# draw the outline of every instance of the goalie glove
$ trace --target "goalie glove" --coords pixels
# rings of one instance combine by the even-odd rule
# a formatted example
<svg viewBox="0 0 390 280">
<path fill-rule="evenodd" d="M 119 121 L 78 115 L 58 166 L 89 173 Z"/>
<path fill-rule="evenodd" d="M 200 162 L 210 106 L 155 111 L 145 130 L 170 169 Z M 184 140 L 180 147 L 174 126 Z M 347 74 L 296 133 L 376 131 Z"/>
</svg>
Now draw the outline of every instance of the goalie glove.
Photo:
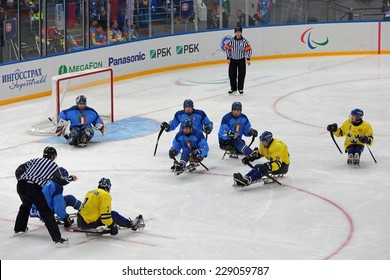
<svg viewBox="0 0 390 280">
<path fill-rule="evenodd" d="M 104 123 L 97 123 L 95 127 L 97 129 L 98 129 L 101 134 L 102 138 L 106 133 Z"/>
<path fill-rule="evenodd" d="M 55 135 L 59 137 L 64 136 L 65 134 L 66 128 L 67 130 L 68 123 L 67 121 L 60 119 L 58 123 L 55 131 Z"/>
</svg>

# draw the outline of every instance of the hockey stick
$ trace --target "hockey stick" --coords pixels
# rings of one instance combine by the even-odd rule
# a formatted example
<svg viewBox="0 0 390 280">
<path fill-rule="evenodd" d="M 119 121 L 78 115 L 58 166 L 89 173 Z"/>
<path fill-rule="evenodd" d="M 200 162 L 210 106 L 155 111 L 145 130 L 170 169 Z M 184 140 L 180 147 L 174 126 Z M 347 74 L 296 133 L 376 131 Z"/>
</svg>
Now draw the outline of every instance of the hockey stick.
<svg viewBox="0 0 390 280">
<path fill-rule="evenodd" d="M 342 152 L 340 148 L 335 140 L 333 133 L 330 131 L 331 139 L 332 137 L 333 141 L 340 152 L 342 155 Z"/>
<path fill-rule="evenodd" d="M 271 176 L 267 173 L 268 174 L 264 174 L 264 176 L 265 176 L 274 182 L 280 185 L 282 185 L 280 182 L 273 177 Z M 249 161 L 247 165 L 253 169 L 254 167 Z"/>
<path fill-rule="evenodd" d="M 377 163 L 377 160 L 375 158 L 368 145 L 366 143 L 366 146 L 368 149 L 375 163 Z"/>
<path fill-rule="evenodd" d="M 159 134 L 158 135 L 156 143 L 154 152 L 154 156 L 155 156 L 157 149 L 159 140 L 164 130 L 163 126 L 160 130 Z"/>
<path fill-rule="evenodd" d="M 254 134 L 252 137 L 252 139 L 249 145 L 247 146 L 250 147 L 252 145 L 256 137 L 255 136 Z"/>
<path fill-rule="evenodd" d="M 52 122 L 55 127 L 57 127 L 57 125 L 49 116 L 48 119 Z M 66 140 L 70 140 L 69 139 L 68 135 L 64 134 L 63 136 Z"/>
<path fill-rule="evenodd" d="M 208 171 L 210 170 L 199 160 L 201 159 L 196 158 L 197 162 Z"/>
</svg>

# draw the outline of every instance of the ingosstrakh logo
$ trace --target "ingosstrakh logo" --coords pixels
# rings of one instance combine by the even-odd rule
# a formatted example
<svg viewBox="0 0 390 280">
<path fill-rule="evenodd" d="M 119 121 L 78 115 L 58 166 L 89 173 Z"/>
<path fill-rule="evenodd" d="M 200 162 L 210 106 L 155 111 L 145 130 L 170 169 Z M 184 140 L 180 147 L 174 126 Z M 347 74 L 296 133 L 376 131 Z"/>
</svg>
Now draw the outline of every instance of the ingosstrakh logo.
<svg viewBox="0 0 390 280">
<path fill-rule="evenodd" d="M 319 46 L 324 46 L 328 44 L 329 42 L 329 40 L 327 36 L 326 39 L 322 41 L 313 40 L 312 38 L 312 34 L 311 30 L 314 28 L 310 28 L 308 29 L 302 33 L 301 38 L 301 42 L 305 44 L 307 44 L 310 49 L 315 49 Z"/>
</svg>

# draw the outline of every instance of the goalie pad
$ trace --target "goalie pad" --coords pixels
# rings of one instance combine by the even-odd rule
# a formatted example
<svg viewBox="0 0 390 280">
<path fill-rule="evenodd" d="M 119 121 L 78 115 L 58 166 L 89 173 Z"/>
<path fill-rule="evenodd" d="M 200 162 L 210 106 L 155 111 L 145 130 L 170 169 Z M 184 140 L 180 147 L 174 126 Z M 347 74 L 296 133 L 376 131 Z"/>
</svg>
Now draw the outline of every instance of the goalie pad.
<svg viewBox="0 0 390 280">
<path fill-rule="evenodd" d="M 69 122 L 64 120 L 60 119 L 58 123 L 55 131 L 55 135 L 59 137 L 64 136 L 66 133 L 66 129 L 68 128 L 69 124 Z"/>
</svg>

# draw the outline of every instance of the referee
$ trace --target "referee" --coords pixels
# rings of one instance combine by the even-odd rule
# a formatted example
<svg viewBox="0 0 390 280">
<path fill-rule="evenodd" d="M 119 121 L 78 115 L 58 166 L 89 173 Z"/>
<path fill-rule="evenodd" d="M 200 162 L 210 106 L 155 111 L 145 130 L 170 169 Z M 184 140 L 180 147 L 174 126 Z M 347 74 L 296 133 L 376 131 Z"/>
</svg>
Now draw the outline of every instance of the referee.
<svg viewBox="0 0 390 280">
<path fill-rule="evenodd" d="M 71 181 L 76 181 L 77 177 L 73 175 L 66 177 L 62 177 L 57 165 L 54 161 L 57 156 L 56 148 L 50 147 L 46 147 L 43 152 L 43 158 L 35 158 L 21 165 L 16 169 L 15 174 L 18 181 L 17 186 L 17 192 L 22 202 L 15 223 L 14 232 L 15 230 L 15 235 L 29 231 L 27 225 L 32 204 L 34 204 L 40 213 L 43 220 L 53 241 L 58 246 L 67 245 L 69 240 L 62 237 L 52 211 L 49 207 L 42 191 L 42 187 L 46 182 L 52 178 L 60 183 L 65 184 Z"/>
<path fill-rule="evenodd" d="M 227 93 L 232 94 L 238 90 L 240 94 L 243 94 L 245 76 L 246 74 L 246 63 L 250 66 L 250 59 L 252 55 L 252 50 L 248 40 L 242 37 L 242 27 L 236 27 L 234 31 L 235 35 L 233 39 L 225 46 L 227 58 L 227 62 L 229 66 L 229 73 L 230 85 L 231 89 Z M 237 71 L 238 73 L 238 81 L 237 78 Z"/>
</svg>

